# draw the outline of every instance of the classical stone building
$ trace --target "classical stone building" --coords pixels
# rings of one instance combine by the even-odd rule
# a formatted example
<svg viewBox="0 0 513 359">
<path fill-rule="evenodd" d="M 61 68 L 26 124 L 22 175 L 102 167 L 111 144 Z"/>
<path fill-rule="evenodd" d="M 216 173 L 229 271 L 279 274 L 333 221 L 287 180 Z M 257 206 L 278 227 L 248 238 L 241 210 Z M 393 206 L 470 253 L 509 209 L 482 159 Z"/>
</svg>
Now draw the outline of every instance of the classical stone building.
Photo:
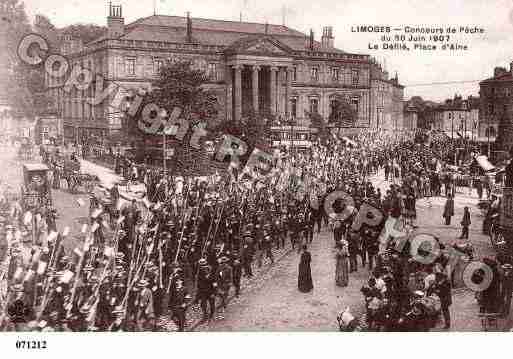
<svg viewBox="0 0 513 359">
<path fill-rule="evenodd" d="M 419 110 L 414 104 L 410 102 L 406 102 L 404 108 L 403 126 L 402 127 L 406 130 L 413 130 L 417 129 L 419 124 L 418 121 L 418 116 Z"/>
<path fill-rule="evenodd" d="M 496 149 L 507 150 L 513 145 L 513 62 L 511 62 L 509 70 L 500 66 L 495 68 L 493 77 L 480 82 L 480 105 L 479 120 L 481 136 L 489 138 L 492 138 L 492 143 L 496 138 Z"/>
<path fill-rule="evenodd" d="M 334 39 L 331 27 L 325 27 L 320 42 L 316 41 L 312 30 L 308 36 L 287 26 L 172 16 L 153 15 L 125 25 L 121 6 L 110 5 L 107 21 L 108 29 L 105 35 L 85 45 L 70 38 L 62 48 L 73 63 L 89 68 L 96 74 L 101 74 L 105 81 L 104 87 L 113 82 L 122 88 L 115 94 L 117 99 L 98 106 L 91 106 L 84 100 L 95 95 L 95 88 L 74 92 L 68 97 L 58 85 L 54 90 L 64 120 L 65 136 L 70 137 L 89 135 L 101 136 L 120 129 L 122 113 L 111 103 L 120 103 L 119 99 L 141 89 L 151 90 L 151 85 L 164 61 L 189 60 L 198 68 L 203 69 L 209 74 L 209 83 L 205 86 L 213 91 L 218 99 L 220 120 L 239 120 L 251 110 L 285 119 L 292 117 L 300 124 L 309 124 L 305 112 L 318 112 L 324 119 L 328 118 L 333 99 L 338 95 L 344 96 L 357 112 L 356 127 L 383 127 L 380 118 L 402 116 L 402 88 L 396 80 L 388 80 L 379 68 L 373 72 L 387 88 L 377 87 L 377 91 L 371 91 L 371 67 L 375 65 L 368 55 L 347 53 L 334 47 Z M 388 108 L 380 114 L 374 107 L 382 105 L 384 100 Z M 382 93 L 379 102 L 374 98 Z"/>
<path fill-rule="evenodd" d="M 372 60 L 371 71 L 371 110 L 370 127 L 374 129 L 398 130 L 402 128 L 403 107 L 404 87 L 400 85 L 397 76 L 393 79 L 389 79 L 389 73 L 378 63 Z"/>
</svg>

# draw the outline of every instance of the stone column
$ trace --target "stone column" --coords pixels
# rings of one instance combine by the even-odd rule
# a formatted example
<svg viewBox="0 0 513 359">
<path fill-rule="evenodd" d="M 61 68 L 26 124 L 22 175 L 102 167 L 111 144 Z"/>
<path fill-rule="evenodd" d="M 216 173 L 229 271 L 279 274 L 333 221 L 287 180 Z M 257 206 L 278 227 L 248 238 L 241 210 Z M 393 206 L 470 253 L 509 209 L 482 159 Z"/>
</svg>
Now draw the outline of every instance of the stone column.
<svg viewBox="0 0 513 359">
<path fill-rule="evenodd" d="M 291 106 L 290 101 L 291 97 L 292 85 L 292 78 L 293 72 L 292 74 L 293 69 L 287 66 L 286 71 L 286 81 L 285 102 L 285 114 L 286 118 L 289 118 L 291 114 Z"/>
<path fill-rule="evenodd" d="M 232 71 L 232 67 L 230 66 L 226 66 L 225 69 L 225 73 L 224 78 L 225 76 L 226 90 L 226 119 L 227 121 L 231 121 L 233 117 L 233 86 Z"/>
<path fill-rule="evenodd" d="M 236 65 L 235 67 L 234 65 L 235 73 L 235 89 L 234 93 L 235 97 L 235 116 L 234 120 L 237 121 L 241 121 L 242 117 L 242 84 L 241 80 L 243 65 Z"/>
<path fill-rule="evenodd" d="M 252 69 L 253 70 L 252 75 L 252 88 L 253 102 L 253 106 L 255 113 L 259 113 L 259 73 L 260 67 L 256 65 L 254 65 Z"/>
<path fill-rule="evenodd" d="M 276 79 L 278 68 L 274 66 L 273 65 L 270 69 L 270 94 L 271 114 L 276 115 Z"/>
</svg>

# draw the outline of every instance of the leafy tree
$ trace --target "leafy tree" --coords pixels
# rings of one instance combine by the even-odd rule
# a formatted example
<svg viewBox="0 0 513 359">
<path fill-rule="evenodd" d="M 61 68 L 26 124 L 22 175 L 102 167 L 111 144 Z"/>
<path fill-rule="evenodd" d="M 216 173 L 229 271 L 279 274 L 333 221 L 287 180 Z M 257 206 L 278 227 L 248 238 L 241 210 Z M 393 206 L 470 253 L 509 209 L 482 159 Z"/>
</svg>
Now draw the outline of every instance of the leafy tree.
<svg viewBox="0 0 513 359">
<path fill-rule="evenodd" d="M 31 28 L 24 7 L 23 3 L 17 0 L 2 0 L 0 3 L 0 12 L 2 16 L 0 20 L 0 41 L 4 46 L 0 59 L 0 92 L 6 94 L 7 102 L 12 108 L 12 113 L 14 117 L 32 119 L 39 114 L 47 112 L 51 104 L 51 100 L 45 92 L 44 74 L 42 67 L 34 68 L 24 64 L 18 57 L 17 52 L 17 47 L 23 36 L 31 32 Z"/>
<path fill-rule="evenodd" d="M 50 48 L 50 52 L 59 52 L 60 48 L 60 32 L 53 24 L 49 18 L 44 15 L 37 14 L 35 18 L 33 29 L 35 32 L 41 35 L 46 39 L 48 43 Z"/>
<path fill-rule="evenodd" d="M 317 112 L 314 113 L 312 112 L 305 111 L 305 115 L 309 118 L 310 122 L 310 127 L 318 129 L 317 130 L 317 136 L 321 141 L 322 143 L 326 143 L 326 142 L 330 135 L 329 130 L 326 123 L 320 114 Z"/>
<path fill-rule="evenodd" d="M 236 121 L 224 121 L 214 128 L 212 132 L 212 137 L 218 139 L 225 134 L 229 134 L 239 138 L 245 142 L 248 146 L 248 154 L 256 147 L 262 150 L 266 150 L 269 148 L 270 130 L 270 126 L 274 120 L 272 116 L 268 116 L 251 111 L 245 116 L 244 116 L 240 122 Z"/>
<path fill-rule="evenodd" d="M 174 162 L 180 168 L 185 169 L 192 163 L 203 156 L 203 151 L 195 149 L 190 146 L 190 139 L 196 125 L 205 124 L 207 129 L 215 126 L 218 112 L 218 104 L 216 96 L 202 86 L 209 80 L 204 71 L 193 68 L 192 63 L 188 61 L 173 62 L 167 61 L 160 70 L 159 76 L 152 84 L 152 91 L 144 98 L 144 102 L 140 107 L 141 111 L 146 103 L 153 103 L 170 113 L 176 106 L 182 110 L 181 118 L 186 119 L 189 123 L 189 131 L 181 142 L 171 137 L 166 137 L 166 143 L 175 150 Z M 162 146 L 162 136 L 146 134 L 139 130 L 137 121 L 125 119 L 125 131 L 132 137 L 136 138 L 142 146 L 140 150 L 144 152 L 147 145 Z"/>
<path fill-rule="evenodd" d="M 192 114 L 196 114 L 203 121 L 207 122 L 215 120 L 218 114 L 218 104 L 217 99 L 214 94 L 207 90 L 202 86 L 209 80 L 206 74 L 203 70 L 194 69 L 190 61 L 183 61 L 175 62 L 167 61 L 164 66 L 160 69 L 159 77 L 152 85 L 153 90 L 149 95 L 148 100 L 170 111 L 175 107 L 181 108 L 185 118 L 190 118 Z"/>
<path fill-rule="evenodd" d="M 61 34 L 68 34 L 75 38 L 81 39 L 84 44 L 86 44 L 102 36 L 106 32 L 107 28 L 103 26 L 99 26 L 94 24 L 75 24 L 64 27 L 60 30 Z"/>
<path fill-rule="evenodd" d="M 350 127 L 355 125 L 357 117 L 357 113 L 344 97 L 340 96 L 336 96 L 334 99 L 331 110 L 331 112 L 328 118 L 328 123 L 336 126 L 334 127 Z"/>
</svg>

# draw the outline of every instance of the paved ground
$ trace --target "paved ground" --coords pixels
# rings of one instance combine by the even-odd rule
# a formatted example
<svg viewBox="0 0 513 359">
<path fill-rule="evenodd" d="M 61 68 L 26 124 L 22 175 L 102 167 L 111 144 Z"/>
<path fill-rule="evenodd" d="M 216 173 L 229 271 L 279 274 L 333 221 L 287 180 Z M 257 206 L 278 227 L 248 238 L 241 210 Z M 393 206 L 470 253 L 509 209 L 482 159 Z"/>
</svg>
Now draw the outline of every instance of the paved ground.
<svg viewBox="0 0 513 359">
<path fill-rule="evenodd" d="M 297 290 L 298 257 L 296 253 L 286 256 L 267 273 L 259 286 L 247 293 L 237 302 L 231 303 L 223 317 L 199 327 L 198 330 L 222 331 L 337 331 L 336 317 L 339 311 L 349 306 L 356 315 L 363 311 L 362 296 L 359 290 L 370 273 L 359 264 L 358 272 L 350 274 L 349 286 L 341 289 L 335 285 L 335 259 L 332 235 L 325 230 L 314 239 L 310 249 L 312 256 L 312 274 L 315 288 L 311 293 L 303 294 Z M 439 197 L 432 200 L 432 207 L 422 199 L 418 204 L 419 230 L 436 234 L 444 243 L 451 243 L 460 233 L 459 225 L 446 226 L 442 224 L 442 213 L 445 200 Z M 477 316 L 478 308 L 473 292 L 463 289 L 453 291 L 452 322 L 452 331 L 482 331 L 480 320 Z M 472 214 L 472 223 L 470 238 L 476 249 L 478 257 L 494 254 L 487 237 L 481 234 L 480 230 L 482 221 L 476 206 L 477 200 L 476 195 L 470 197 L 466 194 L 458 193 L 456 200 L 456 208 L 453 223 L 459 223 L 465 205 L 470 206 Z M 382 176 L 373 178 L 373 182 L 385 189 L 389 184 L 384 182 Z"/>
<path fill-rule="evenodd" d="M 58 228 L 62 231 L 66 226 L 70 226 L 70 235 L 64 245 L 67 250 L 73 249 L 81 237 L 80 232 L 83 223 L 87 223 L 89 210 L 89 196 L 85 193 L 72 194 L 68 192 L 63 181 L 64 189 L 58 190 L 52 190 L 52 196 L 55 208 L 57 208 L 59 217 L 57 221 Z M 0 180 L 5 183 L 9 184 L 14 192 L 20 194 L 20 187 L 23 181 L 22 162 L 17 159 L 16 154 L 16 149 L 11 146 L 2 146 L 0 149 Z M 35 163 L 40 161 L 36 158 L 30 161 L 22 161 L 28 163 Z M 83 199 L 84 206 L 79 206 L 78 199 Z"/>
</svg>

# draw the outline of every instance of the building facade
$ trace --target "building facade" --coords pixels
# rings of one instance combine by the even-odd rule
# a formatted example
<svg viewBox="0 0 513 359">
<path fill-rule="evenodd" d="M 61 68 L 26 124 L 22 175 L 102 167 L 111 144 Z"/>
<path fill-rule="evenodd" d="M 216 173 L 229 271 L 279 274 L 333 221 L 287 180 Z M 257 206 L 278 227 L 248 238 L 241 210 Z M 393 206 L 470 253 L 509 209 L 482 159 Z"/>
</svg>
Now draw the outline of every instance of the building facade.
<svg viewBox="0 0 513 359">
<path fill-rule="evenodd" d="M 507 150 L 513 146 L 513 61 L 508 69 L 501 67 L 495 67 L 493 77 L 480 82 L 480 103 L 479 120 L 480 136 L 487 139 L 492 138 L 491 142 L 496 141 L 496 148 L 502 150 Z"/>
<path fill-rule="evenodd" d="M 418 121 L 418 113 L 419 111 L 416 106 L 411 103 L 406 102 L 404 107 L 403 124 L 403 128 L 406 130 L 413 130 L 417 129 L 419 124 Z"/>
<path fill-rule="evenodd" d="M 374 129 L 397 130 L 401 130 L 403 119 L 403 115 L 404 87 L 399 84 L 397 73 L 395 78 L 389 80 L 389 74 L 381 65 L 373 61 L 371 68 L 371 112 L 370 127 Z"/>
<path fill-rule="evenodd" d="M 453 99 L 448 99 L 442 104 L 430 107 L 427 114 L 428 121 L 430 125 L 430 129 L 444 132 L 449 137 L 454 139 L 463 138 L 471 140 L 478 141 L 479 137 L 479 111 L 478 107 L 479 99 L 471 96 L 465 100 L 460 95 L 455 95 Z"/>
<path fill-rule="evenodd" d="M 334 98 L 342 95 L 357 112 L 356 127 L 372 127 L 372 120 L 379 129 L 383 118 L 402 116 L 399 106 L 402 101 L 402 85 L 387 79 L 380 81 L 388 85 L 371 92 L 371 68 L 373 64 L 368 55 L 347 53 L 334 47 L 332 27 L 324 27 L 320 43 L 316 41 L 312 32 L 308 35 L 285 26 L 184 17 L 156 15 L 140 19 L 125 25 L 121 6 L 110 5 L 107 21 L 107 32 L 104 36 L 85 45 L 70 38 L 66 39 L 62 49 L 72 63 L 90 69 L 104 80 L 103 88 L 115 83 L 120 89 L 100 105 L 92 106 L 85 100 L 96 95 L 98 87 L 92 86 L 85 90 L 72 89 L 70 95 L 65 92 L 61 83 L 53 83 L 52 90 L 59 110 L 64 120 L 65 137 L 102 136 L 122 129 L 122 109 L 115 107 L 128 97 L 141 90 L 151 91 L 151 84 L 155 80 L 160 68 L 167 60 L 174 61 L 189 60 L 198 68 L 206 71 L 210 80 L 205 86 L 216 95 L 219 106 L 219 120 L 239 120 L 253 111 L 283 119 L 294 118 L 301 126 L 310 124 L 306 113 L 317 112 L 327 121 Z M 373 99 L 382 92 L 385 100 Z M 380 112 L 375 109 L 381 105 Z"/>
</svg>

